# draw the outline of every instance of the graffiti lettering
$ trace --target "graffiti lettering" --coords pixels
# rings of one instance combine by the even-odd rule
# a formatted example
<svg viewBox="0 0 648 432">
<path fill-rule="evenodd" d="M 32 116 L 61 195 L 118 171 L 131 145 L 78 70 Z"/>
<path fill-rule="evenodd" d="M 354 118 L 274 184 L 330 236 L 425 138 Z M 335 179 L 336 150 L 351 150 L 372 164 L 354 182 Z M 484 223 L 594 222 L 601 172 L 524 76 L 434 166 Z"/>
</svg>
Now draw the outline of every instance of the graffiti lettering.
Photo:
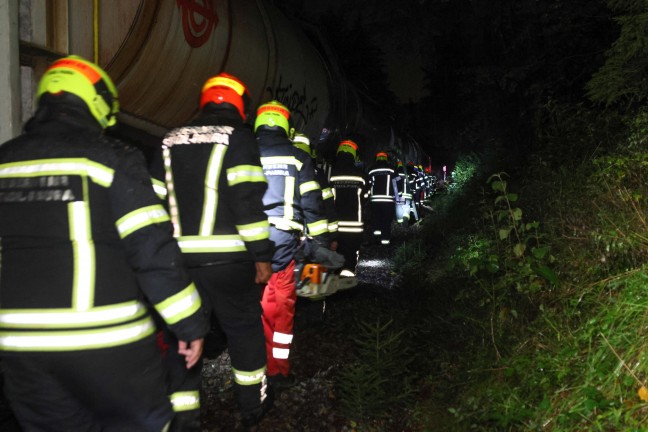
<svg viewBox="0 0 648 432">
<path fill-rule="evenodd" d="M 272 99 L 278 100 L 290 109 L 293 122 L 298 129 L 303 128 L 308 122 L 314 118 L 318 110 L 318 102 L 317 97 L 308 97 L 305 85 L 301 92 L 293 87 L 292 83 L 283 85 L 283 76 L 279 76 L 278 83 L 273 87 L 265 88 L 270 94 Z"/>
<path fill-rule="evenodd" d="M 180 11 L 185 39 L 191 47 L 197 48 L 205 44 L 210 37 L 218 22 L 214 0 L 175 0 Z"/>
</svg>

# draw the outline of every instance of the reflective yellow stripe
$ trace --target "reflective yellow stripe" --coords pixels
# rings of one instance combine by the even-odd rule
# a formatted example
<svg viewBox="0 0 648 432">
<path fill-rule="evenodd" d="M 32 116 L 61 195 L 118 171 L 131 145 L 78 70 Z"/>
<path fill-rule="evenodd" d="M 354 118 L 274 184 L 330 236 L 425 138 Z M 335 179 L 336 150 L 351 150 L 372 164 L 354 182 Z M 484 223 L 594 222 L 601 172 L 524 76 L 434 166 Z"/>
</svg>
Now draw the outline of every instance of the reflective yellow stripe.
<svg viewBox="0 0 648 432">
<path fill-rule="evenodd" d="M 104 187 L 109 187 L 112 183 L 114 176 L 114 170 L 103 165 L 85 158 L 62 158 L 60 159 L 41 159 L 28 161 L 9 163 L 0 165 L 0 178 L 11 177 L 30 177 L 44 175 L 77 175 L 89 177 L 94 182 Z"/>
<path fill-rule="evenodd" d="M 308 229 L 308 233 L 312 236 L 316 236 L 327 232 L 328 230 L 328 223 L 326 219 L 322 220 L 307 224 Z"/>
<path fill-rule="evenodd" d="M 174 324 L 196 312 L 201 307 L 201 299 L 195 286 L 192 282 L 188 287 L 178 293 L 155 305 L 155 309 L 159 312 L 163 319 L 169 324 Z"/>
<path fill-rule="evenodd" d="M 244 241 L 248 242 L 266 239 L 269 238 L 270 232 L 269 223 L 267 219 L 260 222 L 242 225 L 236 225 L 239 234 Z"/>
<path fill-rule="evenodd" d="M 174 228 L 174 237 L 177 237 L 181 236 L 181 228 L 179 218 L 179 210 L 175 193 L 175 188 L 173 180 L 173 174 L 171 168 L 171 153 L 169 147 L 163 147 L 163 156 L 165 172 L 165 182 L 167 186 L 168 199 L 169 213 L 172 224 Z"/>
<path fill-rule="evenodd" d="M 80 331 L 76 330 L 44 332 L 26 332 L 6 331 L 0 332 L 0 350 L 20 352 L 38 351 L 57 352 L 105 348 L 123 345 L 140 340 L 154 333 L 155 325 L 150 316 L 146 316 L 144 319 L 124 325 L 102 329 Z"/>
<path fill-rule="evenodd" d="M 155 179 L 151 179 L 153 188 L 156 194 L 161 200 L 165 199 L 167 195 L 167 191 L 166 186 L 162 181 Z"/>
<path fill-rule="evenodd" d="M 116 226 L 121 238 L 125 238 L 132 233 L 144 227 L 151 225 L 169 221 L 170 219 L 166 211 L 160 204 L 141 208 L 131 212 L 122 217 L 116 222 Z"/>
<path fill-rule="evenodd" d="M 258 384 L 263 382 L 265 375 L 266 367 L 253 371 L 242 371 L 232 368 L 234 375 L 234 379 L 237 384 L 245 386 L 253 385 Z"/>
<path fill-rule="evenodd" d="M 227 169 L 227 175 L 228 185 L 231 186 L 242 183 L 247 182 L 268 182 L 264 174 L 263 170 L 260 166 L 248 165 L 240 165 Z"/>
<path fill-rule="evenodd" d="M 200 408 L 200 395 L 199 391 L 184 391 L 182 392 L 176 392 L 170 395 L 170 399 L 174 412 L 181 412 L 186 411 L 195 410 Z"/>
<path fill-rule="evenodd" d="M 292 220 L 294 216 L 294 211 L 292 205 L 294 200 L 295 188 L 295 178 L 289 176 L 285 177 L 284 204 L 284 219 Z"/>
<path fill-rule="evenodd" d="M 76 310 L 87 310 L 91 308 L 94 302 L 95 274 L 95 249 L 91 234 L 91 225 L 89 208 L 86 202 L 80 201 L 68 203 L 68 218 L 70 235 L 73 251 L 73 290 L 72 307 Z"/>
<path fill-rule="evenodd" d="M 213 234 L 218 203 L 218 182 L 227 146 L 222 144 L 214 145 L 207 169 L 205 181 L 203 211 L 199 230 L 199 234 L 204 236 Z"/>
<path fill-rule="evenodd" d="M 302 231 L 304 229 L 303 225 L 295 221 L 284 218 L 278 217 L 269 217 L 268 219 L 271 224 L 277 228 L 285 231 L 296 230 Z"/>
<path fill-rule="evenodd" d="M 232 235 L 195 236 L 182 236 L 178 238 L 178 243 L 180 248 L 183 253 L 198 253 L 221 252 L 233 252 L 246 251 L 245 243 L 239 235 L 234 234 Z"/>
<path fill-rule="evenodd" d="M 323 200 L 333 198 L 333 193 L 331 189 L 332 188 L 326 188 L 322 189 L 322 196 Z"/>
<path fill-rule="evenodd" d="M 306 182 L 300 185 L 300 193 L 303 195 L 309 192 L 320 189 L 320 186 L 318 182 L 314 181 L 309 181 L 311 182 Z"/>
<path fill-rule="evenodd" d="M 137 300 L 118 304 L 96 307 L 83 311 L 76 311 L 72 309 L 0 309 L 0 328 L 39 328 L 46 327 L 67 328 L 92 327 L 122 323 L 142 316 L 146 311 L 146 307 Z"/>
</svg>

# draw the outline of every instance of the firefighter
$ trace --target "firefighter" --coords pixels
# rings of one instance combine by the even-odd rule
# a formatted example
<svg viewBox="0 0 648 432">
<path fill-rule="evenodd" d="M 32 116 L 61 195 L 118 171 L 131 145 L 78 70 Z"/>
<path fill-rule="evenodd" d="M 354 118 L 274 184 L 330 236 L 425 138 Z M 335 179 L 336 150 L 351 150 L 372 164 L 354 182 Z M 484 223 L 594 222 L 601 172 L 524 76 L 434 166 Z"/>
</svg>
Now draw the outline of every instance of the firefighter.
<svg viewBox="0 0 648 432">
<path fill-rule="evenodd" d="M 337 252 L 343 255 L 345 259 L 345 263 L 340 273 L 341 276 L 355 276 L 364 227 L 363 212 L 363 195 L 366 184 L 363 170 L 356 165 L 358 146 L 354 140 L 346 139 L 340 142 L 336 154 L 336 158 L 332 166 L 329 180 L 333 190 L 336 211 L 339 219 L 338 226 L 338 241 Z"/>
<path fill-rule="evenodd" d="M 419 204 L 417 197 L 417 189 L 418 175 L 414 164 L 411 160 L 409 163 L 408 161 L 406 172 L 409 189 L 412 195 L 412 199 L 410 208 L 416 222 L 420 221 Z"/>
<path fill-rule="evenodd" d="M 412 198 L 411 190 L 407 176 L 407 172 L 404 167 L 402 161 L 397 161 L 397 168 L 396 172 L 398 176 L 396 185 L 397 185 L 398 194 L 396 204 L 396 219 L 398 223 L 406 227 L 409 226 Z"/>
<path fill-rule="evenodd" d="M 244 428 L 254 430 L 261 419 L 272 406 L 274 397 L 271 390 L 267 388 L 265 346 L 260 303 L 260 289 L 270 278 L 273 246 L 269 238 L 269 225 L 263 209 L 262 198 L 267 188 L 254 135 L 244 123 L 248 116 L 249 93 L 244 83 L 232 75 L 221 73 L 208 79 L 202 87 L 198 114 L 188 125 L 168 131 L 162 142 L 162 162 L 169 207 L 175 235 L 194 279 L 214 318 L 225 333 L 234 377 L 234 386 Z M 179 390 L 196 393 L 200 387 L 200 375 L 190 371 Z M 184 408 L 198 408 L 198 404 Z M 152 170 L 160 172 L 159 165 Z"/>
<path fill-rule="evenodd" d="M 146 298 L 181 342 L 178 349 L 186 367 L 195 367 L 202 351 L 203 337 L 209 328 L 201 307 L 201 298 L 184 267 L 182 256 L 173 235 L 168 215 L 154 192 L 141 152 L 103 134 L 104 130 L 115 125 L 119 107 L 116 88 L 106 73 L 96 65 L 78 56 L 68 56 L 54 62 L 45 72 L 36 91 L 37 111 L 25 126 L 24 134 L 0 146 L 0 263 L 0 345 L 5 381 L 4 389 L 23 430 L 71 431 L 86 430 L 157 431 L 167 428 L 173 416 L 165 381 L 165 371 L 155 339 L 155 324 L 142 298 Z"/>
<path fill-rule="evenodd" d="M 391 224 L 395 214 L 395 198 L 397 191 L 395 187 L 396 179 L 395 169 L 389 164 L 388 155 L 385 151 L 381 151 L 376 154 L 375 163 L 370 167 L 368 172 L 369 178 L 369 192 L 371 207 L 371 220 L 373 227 L 373 235 L 379 238 L 381 246 L 390 244 L 391 234 Z"/>
<path fill-rule="evenodd" d="M 290 130 L 290 110 L 278 101 L 271 101 L 258 107 L 254 128 L 261 155 L 261 161 L 265 175 L 268 180 L 268 189 L 263 199 L 270 226 L 270 237 L 276 246 L 272 262 L 273 274 L 264 290 L 262 302 L 268 366 L 269 383 L 279 391 L 295 384 L 295 377 L 290 372 L 289 356 L 292 340 L 296 298 L 296 291 L 294 271 L 295 263 L 294 257 L 299 245 L 299 237 L 302 230 L 315 241 L 328 248 L 325 235 L 328 231 L 326 219 L 323 215 L 321 188 L 315 179 L 311 158 L 302 151 L 294 147 L 289 138 Z"/>
</svg>

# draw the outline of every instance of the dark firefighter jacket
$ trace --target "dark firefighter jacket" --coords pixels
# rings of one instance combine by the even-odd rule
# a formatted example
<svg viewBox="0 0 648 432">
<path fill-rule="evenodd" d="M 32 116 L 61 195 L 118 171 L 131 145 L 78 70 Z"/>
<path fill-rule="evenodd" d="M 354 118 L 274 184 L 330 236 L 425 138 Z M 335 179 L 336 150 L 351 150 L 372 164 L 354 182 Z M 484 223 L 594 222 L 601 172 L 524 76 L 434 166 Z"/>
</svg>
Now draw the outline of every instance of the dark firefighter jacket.
<svg viewBox="0 0 648 432">
<path fill-rule="evenodd" d="M 395 200 L 394 180 L 396 179 L 394 168 L 385 160 L 377 160 L 369 169 L 368 173 L 369 177 L 370 197 L 371 202 L 394 202 Z"/>
<path fill-rule="evenodd" d="M 333 191 L 325 171 L 315 165 L 315 177 L 321 189 L 324 211 L 328 224 L 328 234 L 330 239 L 334 240 L 336 237 L 338 229 L 338 219 L 334 198 Z"/>
<path fill-rule="evenodd" d="M 321 190 L 316 180 L 311 158 L 303 151 L 297 148 L 282 134 L 272 131 L 259 130 L 257 140 L 260 151 L 264 174 L 268 180 L 268 189 L 263 198 L 264 207 L 270 223 L 278 229 L 285 231 L 305 231 L 310 237 L 317 238 L 328 233 L 328 224 L 324 214 Z"/>
<path fill-rule="evenodd" d="M 261 198 L 267 189 L 267 182 L 260 164 L 258 148 L 253 134 L 243 123 L 236 111 L 225 109 L 213 109 L 202 113 L 187 126 L 171 130 L 163 139 L 163 153 L 165 184 L 157 183 L 161 191 L 166 194 L 175 236 L 189 266 L 198 266 L 211 263 L 249 261 L 270 262 L 273 254 L 273 246 L 269 238 L 269 224 L 263 209 Z M 154 176 L 159 179 L 161 168 L 155 161 L 151 169 Z"/>
<path fill-rule="evenodd" d="M 412 193 L 410 184 L 408 178 L 407 172 L 404 166 L 402 164 L 397 167 L 397 172 L 398 178 L 397 182 L 398 192 L 399 197 L 404 200 L 412 199 Z"/>
<path fill-rule="evenodd" d="M 366 183 L 363 170 L 355 165 L 355 160 L 352 155 L 346 152 L 339 152 L 331 168 L 329 180 L 335 197 L 335 205 L 339 220 L 338 225 L 338 232 L 343 233 L 362 233 L 364 228 L 363 213 L 363 195 Z"/>
<path fill-rule="evenodd" d="M 143 300 L 142 292 L 179 339 L 188 341 L 203 337 L 209 327 L 202 313 L 200 296 L 184 269 L 181 254 L 171 232 L 168 214 L 155 194 L 141 153 L 113 139 L 101 136 L 96 121 L 78 110 L 59 108 L 66 116 L 52 115 L 29 123 L 24 134 L 0 146 L 0 350 L 13 353 L 26 352 L 71 351 L 114 347 L 137 341 L 155 333 L 155 325 Z"/>
</svg>

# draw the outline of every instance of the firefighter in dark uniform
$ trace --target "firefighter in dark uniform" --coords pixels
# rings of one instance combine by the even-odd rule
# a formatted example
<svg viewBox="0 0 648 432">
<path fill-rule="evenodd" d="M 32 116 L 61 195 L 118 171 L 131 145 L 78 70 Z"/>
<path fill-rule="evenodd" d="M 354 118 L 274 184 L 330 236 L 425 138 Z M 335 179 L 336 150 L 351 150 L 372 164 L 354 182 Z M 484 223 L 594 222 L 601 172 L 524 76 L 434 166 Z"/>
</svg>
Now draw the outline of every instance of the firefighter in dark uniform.
<svg viewBox="0 0 648 432">
<path fill-rule="evenodd" d="M 175 235 L 197 286 L 226 337 L 234 376 L 234 383 L 243 425 L 253 430 L 273 403 L 273 394 L 267 390 L 265 345 L 260 305 L 261 288 L 270 278 L 273 246 L 269 238 L 269 224 L 263 209 L 262 198 L 268 185 L 261 167 L 258 148 L 252 131 L 242 123 L 246 120 L 249 101 L 249 91 L 237 77 L 222 73 L 207 80 L 202 89 L 199 115 L 186 126 L 170 130 L 163 139 L 162 154 L 167 200 Z M 200 385 L 200 375 L 190 371 L 181 389 L 196 395 Z M 184 409 L 198 409 L 199 405 L 190 405 Z M 160 171 L 159 165 L 151 169 L 155 173 Z"/>
<path fill-rule="evenodd" d="M 417 223 L 420 219 L 419 207 L 420 205 L 420 194 L 418 188 L 418 175 L 417 170 L 413 162 L 409 161 L 407 165 L 407 174 L 408 182 L 412 196 L 411 209 Z"/>
<path fill-rule="evenodd" d="M 390 244 L 391 234 L 391 224 L 394 218 L 395 212 L 395 198 L 397 191 L 395 190 L 396 176 L 394 168 L 389 163 L 387 153 L 383 151 L 376 153 L 376 162 L 368 169 L 369 183 L 371 219 L 373 227 L 373 235 L 379 238 L 381 246 Z"/>
<path fill-rule="evenodd" d="M 180 352 L 189 368 L 197 362 L 202 350 L 202 339 L 208 329 L 198 292 L 187 273 L 166 212 L 154 192 L 141 152 L 103 134 L 104 129 L 114 125 L 119 107 L 116 89 L 107 74 L 94 64 L 74 55 L 55 61 L 44 74 L 37 89 L 37 111 L 20 136 L 0 146 L 0 238 L 2 242 L 0 261 L 0 351 L 5 381 L 4 390 L 23 429 L 30 431 L 77 431 L 81 430 L 160 431 L 168 426 L 174 414 L 168 397 L 163 364 L 155 339 L 155 325 L 144 299 L 153 307 L 180 341 Z"/>
<path fill-rule="evenodd" d="M 398 194 L 396 204 L 396 222 L 406 227 L 409 225 L 412 201 L 412 196 L 406 169 L 403 165 L 402 161 L 397 161 L 397 168 L 396 172 L 398 176 L 396 184 L 397 186 Z"/>
<path fill-rule="evenodd" d="M 334 195 L 336 211 L 339 219 L 338 226 L 338 238 L 337 252 L 343 255 L 345 259 L 345 263 L 340 273 L 341 276 L 355 276 L 364 229 L 363 208 L 363 195 L 366 183 L 363 170 L 356 165 L 358 145 L 353 140 L 342 140 L 338 146 L 335 160 L 332 166 L 329 179 Z"/>
<path fill-rule="evenodd" d="M 290 373 L 289 357 L 292 340 L 296 298 L 295 278 L 294 274 L 295 262 L 294 257 L 299 244 L 299 236 L 302 231 L 323 247 L 329 247 L 324 236 L 328 231 L 326 219 L 323 215 L 323 207 L 320 186 L 316 181 L 311 158 L 293 145 L 289 138 L 289 124 L 290 112 L 287 107 L 276 101 L 271 101 L 258 107 L 255 129 L 265 175 L 268 180 L 268 189 L 263 200 L 271 227 L 269 236 L 276 246 L 272 262 L 273 274 L 265 288 L 262 301 L 268 365 L 269 383 L 280 390 L 295 384 L 294 375 Z"/>
</svg>

